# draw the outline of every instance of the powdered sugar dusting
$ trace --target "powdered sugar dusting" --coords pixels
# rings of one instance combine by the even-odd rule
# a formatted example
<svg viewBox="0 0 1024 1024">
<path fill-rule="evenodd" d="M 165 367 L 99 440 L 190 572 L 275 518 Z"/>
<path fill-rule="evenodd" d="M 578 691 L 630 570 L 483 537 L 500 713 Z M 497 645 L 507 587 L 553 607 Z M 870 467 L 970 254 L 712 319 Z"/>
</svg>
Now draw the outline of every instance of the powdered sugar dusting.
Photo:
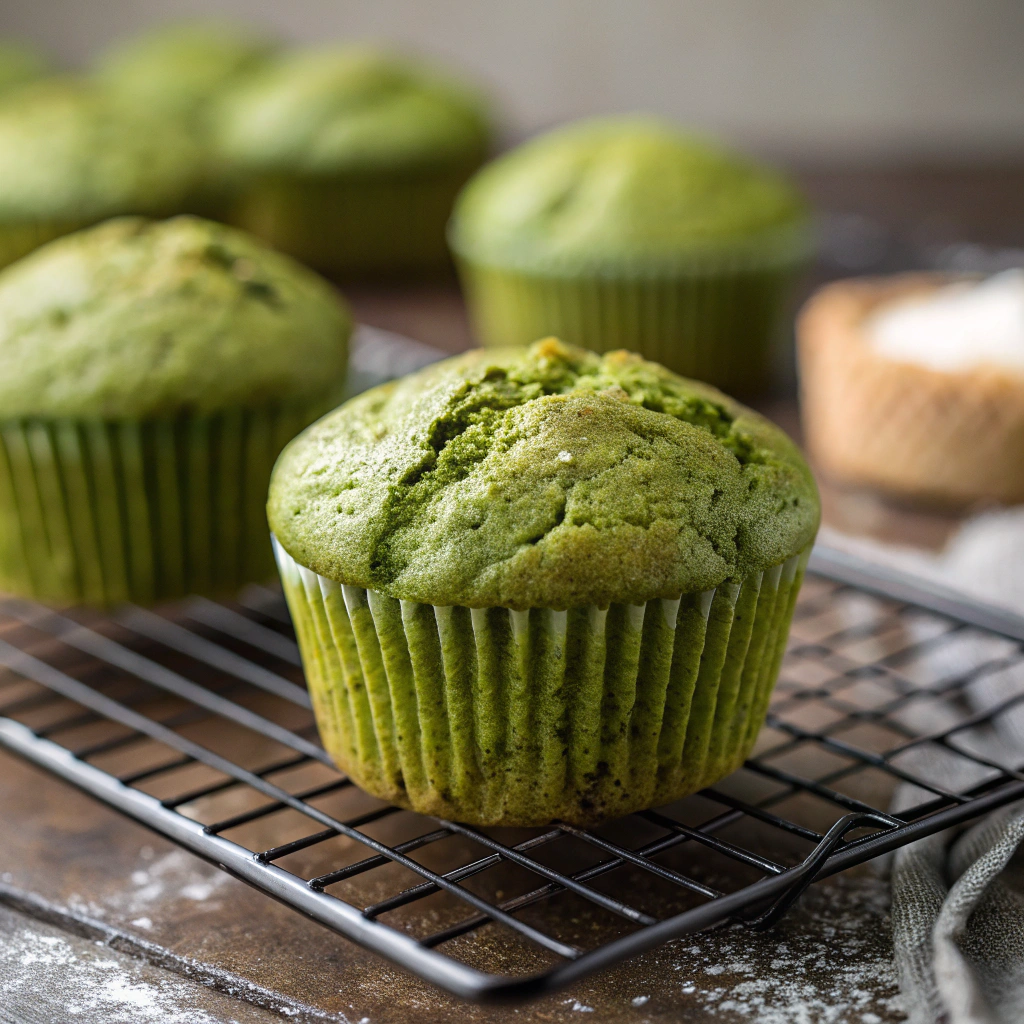
<svg viewBox="0 0 1024 1024">
<path fill-rule="evenodd" d="M 21 930 L 6 937 L 0 948 L 0 962 L 10 969 L 4 972 L 8 977 L 0 986 L 0 1002 L 9 1006 L 19 1004 L 32 1005 L 35 991 L 51 993 L 58 982 L 68 995 L 62 1007 L 69 1022 L 83 1014 L 113 1024 L 142 1024 L 146 1022 L 165 1024 L 219 1024 L 206 1010 L 182 1007 L 191 995 L 191 986 L 171 974 L 155 982 L 144 979 L 141 966 L 132 961 L 107 958 L 80 952 L 64 937 Z"/>
<path fill-rule="evenodd" d="M 717 934 L 714 941 L 689 944 L 674 966 L 681 975 L 679 991 L 688 1006 L 696 1004 L 707 1015 L 729 1021 L 750 1021 L 759 1024 L 877 1024 L 901 1017 L 895 970 L 887 943 L 878 943 L 877 927 L 865 927 L 865 919 L 884 920 L 889 889 L 881 881 L 874 885 L 862 879 L 854 888 L 833 882 L 821 908 L 812 908 L 808 929 L 787 936 L 778 931 L 761 936 L 739 926 Z M 813 904 L 816 893 L 804 902 Z"/>
<path fill-rule="evenodd" d="M 106 907 L 101 908 L 73 897 L 68 901 L 74 909 L 97 918 L 112 914 L 144 930 L 152 929 L 154 920 L 174 912 L 169 903 L 178 899 L 189 901 L 192 910 L 215 911 L 222 907 L 218 897 L 220 890 L 232 880 L 227 874 L 203 863 L 181 850 L 174 850 L 157 857 L 150 848 L 144 847 L 140 854 L 143 865 L 132 871 L 130 876 L 131 886 L 109 897 Z"/>
</svg>

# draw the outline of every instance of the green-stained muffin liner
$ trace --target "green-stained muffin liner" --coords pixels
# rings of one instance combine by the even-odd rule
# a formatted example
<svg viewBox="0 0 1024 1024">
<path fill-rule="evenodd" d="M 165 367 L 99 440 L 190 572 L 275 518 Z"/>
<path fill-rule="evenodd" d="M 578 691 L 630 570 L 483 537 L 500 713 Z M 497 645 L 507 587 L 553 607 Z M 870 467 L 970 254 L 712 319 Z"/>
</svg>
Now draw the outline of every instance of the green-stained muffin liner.
<svg viewBox="0 0 1024 1024">
<path fill-rule="evenodd" d="M 601 352 L 623 349 L 634 351 L 685 376 L 709 382 L 730 393 L 751 395 L 765 390 L 771 381 L 785 324 L 789 292 L 803 262 L 771 260 L 761 264 L 747 256 L 735 260 L 710 258 L 670 273 L 638 273 L 633 276 L 546 274 L 486 265 L 462 258 L 459 267 L 477 336 L 483 345 L 522 345 L 553 334 L 566 342 Z"/>
<path fill-rule="evenodd" d="M 443 607 L 389 598 L 371 590 L 335 583 L 296 563 L 275 540 L 275 553 L 297 633 L 321 738 L 332 759 L 368 793 L 417 811 L 474 824 L 539 825 L 555 820 L 584 824 L 671 802 L 716 781 L 740 766 L 756 740 L 778 672 L 809 549 L 770 570 L 675 600 L 567 610 Z"/>
<path fill-rule="evenodd" d="M 451 265 L 444 232 L 455 197 L 476 166 L 468 164 L 454 169 L 422 172 L 420 176 L 350 175 L 322 178 L 267 175 L 244 186 L 231 218 L 234 223 L 318 270 L 334 277 L 380 276 L 438 272 Z"/>
<path fill-rule="evenodd" d="M 56 419 L 0 421 L 0 589 L 57 604 L 111 605 L 122 602 L 150 603 L 194 593 L 223 594 L 273 575 L 273 557 L 267 538 L 265 503 L 271 469 L 283 445 L 333 404 L 327 402 L 258 412 L 241 410 L 208 417 L 134 421 Z"/>
<path fill-rule="evenodd" d="M 33 221 L 17 223 L 0 224 L 0 268 L 7 266 L 33 251 L 45 243 L 88 226 L 89 221 L 63 220 L 65 221 Z"/>
</svg>

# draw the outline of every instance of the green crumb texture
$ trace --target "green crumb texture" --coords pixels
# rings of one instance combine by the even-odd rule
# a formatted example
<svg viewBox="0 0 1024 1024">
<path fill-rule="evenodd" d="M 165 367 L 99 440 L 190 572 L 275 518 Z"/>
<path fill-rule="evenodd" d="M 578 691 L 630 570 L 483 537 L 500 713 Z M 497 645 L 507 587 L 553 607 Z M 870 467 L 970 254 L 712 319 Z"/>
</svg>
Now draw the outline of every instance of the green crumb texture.
<svg viewBox="0 0 1024 1024">
<path fill-rule="evenodd" d="M 413 172 L 479 163 L 489 147 L 490 133 L 486 105 L 473 90 L 403 58 L 359 46 L 297 53 L 275 61 L 226 97 L 218 112 L 216 128 L 222 156 L 232 164 L 251 173 L 320 176 Z"/>
<path fill-rule="evenodd" d="M 30 417 L 115 419 L 208 415 L 226 410 L 309 403 L 337 393 L 344 379 L 351 320 L 332 288 L 317 275 L 237 230 L 191 216 L 158 222 L 126 216 L 52 242 L 0 273 L 0 421 Z"/>
<path fill-rule="evenodd" d="M 119 44 L 102 55 L 95 69 L 96 79 L 132 102 L 170 113 L 191 116 L 220 94 L 265 64 L 277 47 L 273 41 L 245 27 L 214 21 L 199 21 L 166 25 Z"/>
<path fill-rule="evenodd" d="M 526 271 L 575 273 L 603 270 L 614 273 L 672 271 L 695 259 L 724 254 L 791 261 L 807 249 L 807 212 L 803 200 L 786 178 L 741 156 L 687 134 L 670 123 L 644 116 L 591 119 L 554 131 L 524 145 L 486 166 L 466 187 L 456 207 L 450 227 L 450 241 L 459 256 L 474 263 Z"/>
<path fill-rule="evenodd" d="M 601 356 L 548 339 L 526 348 L 476 350 L 356 397 L 305 431 L 283 453 L 272 478 L 268 509 L 271 528 L 289 556 L 327 579 L 372 590 L 392 598 L 449 606 L 562 609 L 677 598 L 776 567 L 808 546 L 818 526 L 819 506 L 814 480 L 796 448 L 777 427 L 717 391 L 622 351 Z"/>
</svg>

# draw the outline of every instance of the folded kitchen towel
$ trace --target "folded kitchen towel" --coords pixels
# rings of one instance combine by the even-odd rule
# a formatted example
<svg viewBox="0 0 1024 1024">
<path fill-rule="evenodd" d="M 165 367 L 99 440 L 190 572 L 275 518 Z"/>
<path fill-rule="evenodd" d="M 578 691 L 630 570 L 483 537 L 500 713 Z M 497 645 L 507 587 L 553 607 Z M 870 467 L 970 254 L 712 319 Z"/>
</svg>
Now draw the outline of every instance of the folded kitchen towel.
<svg viewBox="0 0 1024 1024">
<path fill-rule="evenodd" d="M 965 830 L 953 829 L 922 840 L 896 852 L 892 869 L 892 916 L 894 951 L 904 1005 L 913 1024 L 1020 1024 L 1024 1019 L 1024 804 L 1020 801 L 995 812 Z M 900 765 L 943 789 L 963 792 L 1004 768 L 1014 771 L 1024 765 L 1024 666 L 1005 655 L 1018 645 L 966 629 L 943 652 L 947 680 L 959 676 L 970 681 L 960 689 L 968 714 L 992 717 L 979 726 L 953 732 L 941 743 L 926 743 L 910 751 Z M 933 795 L 906 785 L 896 793 L 893 810 L 907 808 Z"/>
<path fill-rule="evenodd" d="M 968 596 L 1003 606 L 1024 615 L 1024 506 L 986 511 L 965 519 L 940 552 L 882 542 L 866 536 L 853 536 L 826 525 L 819 531 L 818 542 L 894 568 L 900 569 L 961 590 Z"/>
<path fill-rule="evenodd" d="M 893 871 L 893 942 L 903 999 L 911 1024 L 1017 1024 L 1024 1020 L 1024 857 L 1018 852 L 1024 839 L 1024 807 L 1018 805 L 994 813 L 954 839 L 946 832 L 907 846 L 896 854 Z"/>
</svg>

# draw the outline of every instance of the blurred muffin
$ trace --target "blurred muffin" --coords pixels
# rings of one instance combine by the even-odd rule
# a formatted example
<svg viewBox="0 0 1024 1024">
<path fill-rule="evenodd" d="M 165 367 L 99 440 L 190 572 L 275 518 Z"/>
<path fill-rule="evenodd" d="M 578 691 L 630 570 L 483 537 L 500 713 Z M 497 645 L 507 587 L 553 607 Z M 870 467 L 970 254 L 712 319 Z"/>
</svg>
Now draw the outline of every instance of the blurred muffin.
<svg viewBox="0 0 1024 1024">
<path fill-rule="evenodd" d="M 362 394 L 312 426 L 288 446 L 273 471 L 268 513 L 324 746 L 344 771 L 375 796 L 415 810 L 477 824 L 538 825 L 557 819 L 583 824 L 675 800 L 735 770 L 749 752 L 765 715 L 819 513 L 816 487 L 795 446 L 774 426 L 720 393 L 625 352 L 598 356 L 549 338 L 528 348 L 476 350 Z"/>
<path fill-rule="evenodd" d="M 684 374 L 739 392 L 754 392 L 765 387 L 772 367 L 771 347 L 781 325 L 788 285 L 810 250 L 806 207 L 790 183 L 771 171 L 690 136 L 670 124 L 646 116 L 587 120 L 549 133 L 492 162 L 473 179 L 458 200 L 448 236 L 459 261 L 470 309 L 481 342 L 490 345 L 522 344 L 548 332 L 602 352 L 625 346 Z"/>
<path fill-rule="evenodd" d="M 48 61 L 32 48 L 16 42 L 0 40 L 0 92 L 21 85 L 43 77 L 49 73 L 51 69 Z"/>
<path fill-rule="evenodd" d="M 484 106 L 476 93 L 409 60 L 363 48 L 344 48 L 287 55 L 239 87 L 222 105 L 217 123 L 222 156 L 250 179 L 234 215 L 236 223 L 324 272 L 342 276 L 421 272 L 442 269 L 448 261 L 444 229 L 456 193 L 487 154 L 490 132 Z"/>
<path fill-rule="evenodd" d="M 204 159 L 203 174 L 186 203 L 187 211 L 224 220 L 237 184 L 231 168 L 219 155 L 211 135 L 210 114 L 219 98 L 267 63 L 278 44 L 249 28 L 213 21 L 166 25 L 112 47 L 97 63 L 93 77 L 122 102 L 133 105 L 160 120 L 176 119 L 192 133 Z"/>
<path fill-rule="evenodd" d="M 986 280 L 956 280 L 931 274 L 837 282 L 812 297 L 798 320 L 798 336 L 803 420 L 809 451 L 824 472 L 840 480 L 876 488 L 905 499 L 957 505 L 985 502 L 1024 502 L 1024 271 L 1014 271 Z"/>
<path fill-rule="evenodd" d="M 246 27 L 217 22 L 189 22 L 165 25 L 119 43 L 100 56 L 94 71 L 97 79 L 129 100 L 158 112 L 201 121 L 210 105 L 220 94 L 262 66 L 277 47 L 273 41 Z"/>
<path fill-rule="evenodd" d="M 123 217 L 56 241 L 0 273 L 0 588 L 58 604 L 148 602 L 193 593 L 222 594 L 273 572 L 264 508 L 271 466 L 288 439 L 338 402 L 343 382 L 351 320 L 329 285 L 310 271 L 233 229 L 187 216 L 161 222 Z"/>
<path fill-rule="evenodd" d="M 10 263 L 46 241 L 121 213 L 164 215 L 182 211 L 205 172 L 202 152 L 187 132 L 173 123 L 157 124 L 145 114 L 114 101 L 99 88 L 78 81 L 50 79 L 9 91 L 0 97 L 0 267 Z"/>
</svg>

